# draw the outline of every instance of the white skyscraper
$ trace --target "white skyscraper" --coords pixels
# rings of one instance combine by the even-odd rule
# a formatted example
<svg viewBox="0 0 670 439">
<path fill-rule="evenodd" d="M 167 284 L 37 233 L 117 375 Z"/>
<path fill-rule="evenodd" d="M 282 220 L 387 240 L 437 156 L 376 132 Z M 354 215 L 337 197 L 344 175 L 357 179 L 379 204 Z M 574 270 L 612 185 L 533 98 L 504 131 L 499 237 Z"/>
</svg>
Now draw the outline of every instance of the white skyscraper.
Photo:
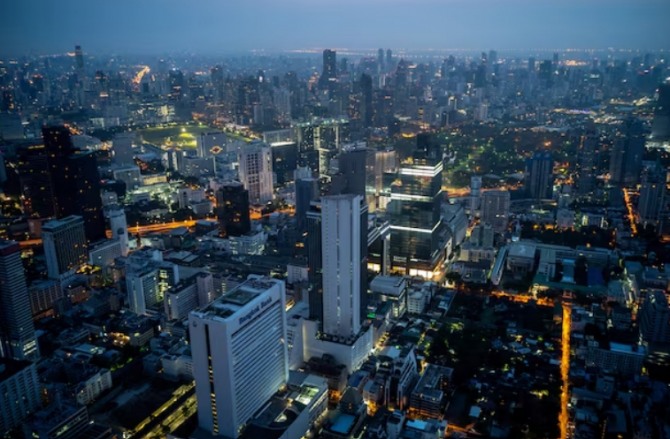
<svg viewBox="0 0 670 439">
<path fill-rule="evenodd" d="M 238 157 L 239 163 L 239 178 L 245 187 L 249 192 L 249 199 L 251 203 L 260 204 L 264 204 L 273 199 L 273 182 L 272 155 L 270 147 L 261 142 L 257 142 L 247 146 L 242 147 Z"/>
<path fill-rule="evenodd" d="M 118 206 L 115 206 L 108 210 L 107 213 L 113 238 L 118 238 L 120 242 L 121 248 L 122 256 L 128 256 L 129 242 L 126 215 L 122 207 Z"/>
<path fill-rule="evenodd" d="M 199 425 L 213 434 L 237 439 L 253 415 L 282 387 L 286 385 L 288 378 L 288 357 L 286 341 L 285 286 L 283 281 L 259 276 L 251 276 L 248 280 L 202 309 L 190 313 L 189 328 L 192 347 L 193 370 L 196 386 Z"/>
<path fill-rule="evenodd" d="M 13 241 L 0 240 L 0 356 L 22 360 L 29 359 L 34 360 L 40 357 L 31 313 L 31 309 L 19 244 Z"/>
<path fill-rule="evenodd" d="M 323 277 L 323 329 L 326 334 L 348 338 L 359 333 L 361 324 L 360 314 L 361 300 L 361 260 L 362 254 L 361 227 L 367 228 L 367 224 L 361 224 L 361 215 L 367 208 L 361 195 L 347 194 L 321 197 L 321 224 Z"/>
</svg>

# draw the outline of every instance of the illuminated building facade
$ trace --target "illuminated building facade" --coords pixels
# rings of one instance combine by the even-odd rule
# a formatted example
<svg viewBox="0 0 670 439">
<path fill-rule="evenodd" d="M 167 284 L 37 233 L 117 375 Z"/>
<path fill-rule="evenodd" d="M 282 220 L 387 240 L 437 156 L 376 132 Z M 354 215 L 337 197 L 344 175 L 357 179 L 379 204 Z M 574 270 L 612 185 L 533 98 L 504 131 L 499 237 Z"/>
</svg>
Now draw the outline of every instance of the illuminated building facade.
<svg viewBox="0 0 670 439">
<path fill-rule="evenodd" d="M 248 280 L 201 310 L 190 312 L 189 325 L 198 411 L 199 426 L 213 434 L 231 438 L 238 438 L 254 415 L 278 390 L 286 385 L 288 378 L 288 355 L 286 341 L 285 286 L 283 281 L 252 275 Z"/>
<path fill-rule="evenodd" d="M 385 178 L 390 179 L 390 201 L 387 207 L 387 215 L 391 229 L 391 241 L 392 269 L 413 276 L 421 276 L 427 279 L 432 278 L 434 270 L 440 266 L 445 257 L 446 228 L 441 219 L 441 204 L 443 196 L 442 183 L 443 161 L 441 155 L 436 152 L 429 154 L 418 154 L 401 162 L 397 174 L 387 174 Z"/>
</svg>

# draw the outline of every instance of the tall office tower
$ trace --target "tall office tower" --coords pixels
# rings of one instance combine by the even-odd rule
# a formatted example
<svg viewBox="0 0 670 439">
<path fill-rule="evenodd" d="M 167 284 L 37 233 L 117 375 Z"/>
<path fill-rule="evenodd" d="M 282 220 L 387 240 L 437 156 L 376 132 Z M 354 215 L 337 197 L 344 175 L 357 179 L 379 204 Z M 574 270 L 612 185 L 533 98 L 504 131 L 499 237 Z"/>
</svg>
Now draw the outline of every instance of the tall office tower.
<svg viewBox="0 0 670 439">
<path fill-rule="evenodd" d="M 639 120 L 632 118 L 628 118 L 622 125 L 618 133 L 611 151 L 610 162 L 610 182 L 615 185 L 632 186 L 637 184 L 639 179 L 642 167 L 642 162 L 645 146 L 645 141 L 642 124 Z"/>
<path fill-rule="evenodd" d="M 367 266 L 367 207 L 364 196 L 350 194 L 321 197 L 321 241 L 323 270 L 323 331 L 327 334 L 348 338 L 357 335 L 360 329 L 362 300 L 366 292 L 365 282 Z"/>
<path fill-rule="evenodd" d="M 434 270 L 444 261 L 447 229 L 441 218 L 441 205 L 443 197 L 442 184 L 443 161 L 441 149 L 431 142 L 422 141 L 413 157 L 404 160 L 400 163 L 398 173 L 385 175 L 385 186 L 390 187 L 390 201 L 387 206 L 387 214 L 391 230 L 391 249 L 393 269 L 411 276 L 421 276 L 427 279 L 432 278 Z"/>
<path fill-rule="evenodd" d="M 260 142 L 256 142 L 242 148 L 239 154 L 239 174 L 240 180 L 249 193 L 249 201 L 254 204 L 264 204 L 273 199 L 272 157 L 271 150 L 268 146 Z"/>
<path fill-rule="evenodd" d="M 88 259 L 86 236 L 84 230 L 84 222 L 82 217 L 73 215 L 64 218 L 50 221 L 46 223 L 42 226 L 42 235 L 48 274 L 49 278 L 56 279 L 72 274 L 82 265 L 86 263 Z"/>
<path fill-rule="evenodd" d="M 318 198 L 319 194 L 318 185 L 318 180 L 311 177 L 299 178 L 295 180 L 296 204 L 295 218 L 296 216 L 298 230 L 303 234 L 307 228 L 307 213 L 310 207 L 311 202 Z"/>
<path fill-rule="evenodd" d="M 79 77 L 78 79 L 81 80 L 83 79 L 84 71 L 84 64 L 83 51 L 81 46 L 76 44 L 75 49 L 75 69 Z"/>
<path fill-rule="evenodd" d="M 360 145 L 354 144 L 344 147 L 342 151 L 337 157 L 337 173 L 333 175 L 331 183 L 330 194 L 356 194 L 365 196 L 368 187 L 372 188 L 374 185 L 374 176 L 372 172 L 368 172 L 368 166 L 369 156 L 372 156 L 372 167 L 374 170 L 374 152 L 366 147 L 364 143 Z"/>
<path fill-rule="evenodd" d="M 315 119 L 309 122 L 299 123 L 295 124 L 297 142 L 299 147 L 299 166 L 307 166 L 320 176 L 326 176 L 330 168 L 330 161 L 350 139 L 350 128 L 348 119 Z"/>
<path fill-rule="evenodd" d="M 650 140 L 654 142 L 664 143 L 666 144 L 670 143 L 670 80 L 666 80 L 665 82 L 659 85 L 658 92 L 658 98 L 655 109 Z"/>
<path fill-rule="evenodd" d="M 383 48 L 379 48 L 377 54 L 377 61 L 378 71 L 383 73 L 385 65 L 384 60 L 384 52 Z"/>
<path fill-rule="evenodd" d="M 373 116 L 374 116 L 373 97 L 372 79 L 370 75 L 363 73 L 360 79 L 361 105 L 361 119 L 363 128 L 368 128 L 372 126 Z"/>
<path fill-rule="evenodd" d="M 660 172 L 655 169 L 649 169 L 643 174 L 638 201 L 638 214 L 643 225 L 652 224 L 657 227 L 661 216 L 661 212 L 665 210 L 666 198 L 666 185 L 664 173 Z"/>
<path fill-rule="evenodd" d="M 385 60 L 387 71 L 391 70 L 393 66 L 393 54 L 391 49 L 387 49 L 386 54 L 386 60 Z"/>
<path fill-rule="evenodd" d="M 270 147 L 272 155 L 272 168 L 275 178 L 277 186 L 282 187 L 294 181 L 294 173 L 298 164 L 298 147 L 296 142 L 291 141 L 270 142 Z"/>
<path fill-rule="evenodd" d="M 663 291 L 656 290 L 651 292 L 642 306 L 639 315 L 641 337 L 648 343 L 670 343 L 670 310 L 667 299 Z"/>
<path fill-rule="evenodd" d="M 73 192 L 68 193 L 69 201 L 66 208 L 61 212 L 61 216 L 72 215 L 79 215 L 83 216 L 86 237 L 89 242 L 94 242 L 105 238 L 106 227 L 102 207 L 100 178 L 95 156 L 92 151 L 77 151 L 68 157 L 67 163 L 69 171 L 66 175 L 68 179 L 66 186 Z M 60 198 L 66 198 L 64 193 Z"/>
<path fill-rule="evenodd" d="M 321 202 L 311 202 L 306 216 L 307 220 L 306 228 L 307 232 L 306 248 L 307 246 L 308 273 L 309 293 L 308 291 L 309 314 L 310 319 L 323 322 L 323 269 L 322 254 L 323 250 L 322 239 L 322 227 Z"/>
<path fill-rule="evenodd" d="M 323 63 L 322 74 L 320 78 L 320 84 L 322 87 L 328 85 L 329 82 L 335 80 L 337 77 L 337 72 L 336 51 L 325 49 L 323 52 Z"/>
<path fill-rule="evenodd" d="M 31 218 L 47 218 L 55 216 L 55 201 L 54 186 L 51 177 L 51 170 L 49 164 L 49 159 L 44 146 L 33 146 L 17 150 L 18 160 L 18 164 L 19 182 L 23 199 L 24 209 L 27 215 Z"/>
<path fill-rule="evenodd" d="M 528 60 L 528 71 L 532 73 L 533 72 L 535 72 L 536 66 L 536 59 L 533 57 L 529 57 Z"/>
<path fill-rule="evenodd" d="M 102 202 L 100 194 L 100 179 L 96 161 L 94 156 L 91 152 L 75 150 L 71 140 L 69 131 L 66 127 L 59 126 L 43 128 L 43 134 L 44 142 L 54 196 L 53 201 L 56 218 L 60 218 L 72 215 L 79 215 L 83 217 L 86 231 L 86 238 L 91 242 L 105 238 L 105 223 L 102 211 Z"/>
<path fill-rule="evenodd" d="M 41 386 L 38 377 L 36 365 L 27 361 L 18 361 L 10 359 L 0 359 L 0 435 L 4 436 L 11 430 L 21 425 L 22 421 L 31 413 L 39 409 L 42 403 L 41 398 Z"/>
<path fill-rule="evenodd" d="M 199 422 L 200 427 L 214 434 L 235 439 L 242 434 L 246 424 L 259 409 L 281 388 L 286 385 L 288 378 L 288 355 L 286 341 L 285 282 L 267 277 L 253 276 L 203 309 L 190 312 L 189 327 Z"/>
<path fill-rule="evenodd" d="M 527 166 L 528 170 L 528 178 L 525 186 L 529 197 L 537 200 L 544 199 L 548 199 L 552 197 L 553 185 L 553 161 L 551 153 L 547 151 L 537 151 L 528 162 Z"/>
<path fill-rule="evenodd" d="M 31 313 L 31 309 L 19 243 L 12 241 L 0 240 L 0 356 L 20 360 L 35 360 L 40 357 Z"/>
<path fill-rule="evenodd" d="M 598 147 L 598 138 L 594 127 L 589 127 L 586 132 L 581 135 L 579 141 L 579 148 L 577 156 L 577 170 L 576 183 L 578 195 L 584 196 L 592 193 L 595 190 L 597 169 L 596 162 Z"/>
<path fill-rule="evenodd" d="M 510 209 L 510 192 L 505 190 L 496 190 L 484 192 L 482 196 L 481 211 L 480 217 L 482 222 L 486 224 L 490 224 L 494 231 L 501 233 L 505 231 L 507 227 Z"/>
<path fill-rule="evenodd" d="M 482 176 L 471 176 L 470 193 L 470 197 L 469 201 L 470 215 L 474 217 L 476 212 L 479 210 L 481 202 L 481 196 Z"/>
<path fill-rule="evenodd" d="M 113 161 L 118 165 L 134 165 L 133 143 L 135 139 L 134 133 L 120 133 L 115 136 L 112 142 L 112 150 L 114 154 Z"/>
<path fill-rule="evenodd" d="M 129 242 L 127 222 L 126 215 L 124 209 L 118 205 L 114 205 L 109 209 L 106 212 L 112 234 L 112 238 L 119 239 L 122 256 L 127 256 L 129 251 Z"/>
<path fill-rule="evenodd" d="M 216 191 L 216 200 L 217 204 L 216 211 L 219 224 L 220 236 L 226 238 L 232 236 L 241 236 L 249 233 L 251 229 L 249 199 L 249 193 L 240 182 L 226 182 Z"/>
<path fill-rule="evenodd" d="M 553 86 L 553 79 L 554 73 L 553 65 L 551 60 L 545 60 L 540 63 L 539 68 L 539 72 L 538 76 L 540 80 L 544 87 L 549 88 Z"/>
</svg>

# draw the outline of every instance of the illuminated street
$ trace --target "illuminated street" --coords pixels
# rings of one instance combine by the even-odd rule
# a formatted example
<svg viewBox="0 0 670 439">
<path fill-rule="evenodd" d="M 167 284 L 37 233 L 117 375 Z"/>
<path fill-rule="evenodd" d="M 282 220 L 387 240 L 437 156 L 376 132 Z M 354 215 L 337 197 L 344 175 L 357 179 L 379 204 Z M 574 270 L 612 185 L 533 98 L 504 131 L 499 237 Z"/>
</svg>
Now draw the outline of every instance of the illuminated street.
<svg viewBox="0 0 670 439">
<path fill-rule="evenodd" d="M 570 350 L 571 316 L 571 303 L 566 301 L 562 305 L 562 319 L 561 356 L 560 369 L 562 385 L 561 386 L 561 405 L 559 419 L 559 424 L 561 435 L 561 439 L 568 439 L 568 431 L 569 419 L 568 406 L 570 394 L 569 389 Z"/>
</svg>

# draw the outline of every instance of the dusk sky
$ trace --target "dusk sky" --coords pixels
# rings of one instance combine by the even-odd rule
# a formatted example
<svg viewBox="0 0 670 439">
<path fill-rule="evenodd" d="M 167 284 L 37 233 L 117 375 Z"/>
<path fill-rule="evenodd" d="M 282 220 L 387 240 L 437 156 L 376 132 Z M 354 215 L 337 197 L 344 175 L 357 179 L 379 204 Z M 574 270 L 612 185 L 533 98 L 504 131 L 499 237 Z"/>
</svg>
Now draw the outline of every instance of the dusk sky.
<svg viewBox="0 0 670 439">
<path fill-rule="evenodd" d="M 8 55 L 61 53 L 72 49 L 75 44 L 81 44 L 87 52 L 148 53 L 185 50 L 205 54 L 227 53 L 254 49 L 277 50 L 332 47 L 365 48 L 388 47 L 396 49 L 482 49 L 603 48 L 670 49 L 670 0 L 245 0 L 59 0 L 9 0 L 0 2 L 0 53 Z"/>
</svg>

